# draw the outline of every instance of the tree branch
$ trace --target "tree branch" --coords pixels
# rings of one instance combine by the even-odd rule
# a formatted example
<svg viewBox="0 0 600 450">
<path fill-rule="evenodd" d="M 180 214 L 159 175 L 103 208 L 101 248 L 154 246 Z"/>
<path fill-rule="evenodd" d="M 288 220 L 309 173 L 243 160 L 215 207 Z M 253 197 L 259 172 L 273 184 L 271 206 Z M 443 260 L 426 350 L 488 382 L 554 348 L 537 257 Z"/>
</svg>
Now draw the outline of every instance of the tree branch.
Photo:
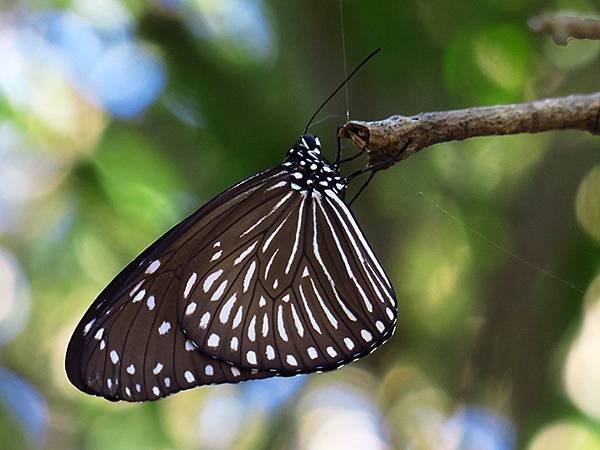
<svg viewBox="0 0 600 450">
<path fill-rule="evenodd" d="M 577 129 L 587 131 L 593 134 L 600 134 L 600 92 L 587 95 L 576 95 L 517 104 L 487 107 L 480 107 L 440 112 L 421 113 L 411 117 L 401 116 L 392 116 L 384 120 L 370 122 L 360 121 L 350 121 L 339 130 L 339 137 L 351 140 L 360 150 L 368 152 L 370 165 L 379 169 L 385 169 L 429 146 L 439 143 L 481 136 L 533 133 L 562 129 Z"/>
<path fill-rule="evenodd" d="M 600 39 L 600 20 L 588 18 L 583 18 L 571 16 L 548 16 L 543 15 L 532 17 L 528 22 L 529 27 L 533 32 L 549 34 L 557 45 L 566 45 L 568 38 L 583 39 Z"/>
</svg>

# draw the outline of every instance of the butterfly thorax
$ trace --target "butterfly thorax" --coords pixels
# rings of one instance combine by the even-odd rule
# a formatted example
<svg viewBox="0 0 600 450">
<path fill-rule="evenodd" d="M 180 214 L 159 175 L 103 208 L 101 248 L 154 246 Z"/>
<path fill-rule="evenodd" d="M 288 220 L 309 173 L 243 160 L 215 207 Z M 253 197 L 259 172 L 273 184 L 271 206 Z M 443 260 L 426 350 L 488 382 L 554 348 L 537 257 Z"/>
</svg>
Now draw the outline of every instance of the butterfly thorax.
<svg viewBox="0 0 600 450">
<path fill-rule="evenodd" d="M 329 189 L 342 197 L 347 185 L 345 178 L 340 175 L 338 166 L 328 161 L 321 153 L 321 145 L 318 137 L 305 133 L 287 153 L 283 166 L 290 174 L 291 178 L 291 189 L 312 193 L 313 191 L 322 192 Z"/>
</svg>

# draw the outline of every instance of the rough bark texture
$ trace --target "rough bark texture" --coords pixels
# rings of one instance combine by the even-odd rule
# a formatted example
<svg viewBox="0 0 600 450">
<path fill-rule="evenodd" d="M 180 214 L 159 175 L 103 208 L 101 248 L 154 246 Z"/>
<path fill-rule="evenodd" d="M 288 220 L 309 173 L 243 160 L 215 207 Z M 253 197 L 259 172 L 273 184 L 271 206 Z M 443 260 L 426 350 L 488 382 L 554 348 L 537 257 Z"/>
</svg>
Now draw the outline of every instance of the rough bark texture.
<svg viewBox="0 0 600 450">
<path fill-rule="evenodd" d="M 530 19 L 528 23 L 530 29 L 535 32 L 549 34 L 557 45 L 566 45 L 569 38 L 580 39 L 600 39 L 600 20 L 588 18 L 582 18 L 570 16 L 538 16 Z"/>
<path fill-rule="evenodd" d="M 517 104 L 488 107 L 480 107 L 440 112 L 421 113 L 411 117 L 401 116 L 392 116 L 384 120 L 370 122 L 360 121 L 350 121 L 339 130 L 340 137 L 350 139 L 360 150 L 368 153 L 371 166 L 380 169 L 385 169 L 427 147 L 437 143 L 466 139 L 479 136 L 501 135 L 525 133 L 536 133 L 550 130 L 567 129 L 577 129 L 600 135 L 600 92 L 587 95 L 574 95 Z"/>
</svg>

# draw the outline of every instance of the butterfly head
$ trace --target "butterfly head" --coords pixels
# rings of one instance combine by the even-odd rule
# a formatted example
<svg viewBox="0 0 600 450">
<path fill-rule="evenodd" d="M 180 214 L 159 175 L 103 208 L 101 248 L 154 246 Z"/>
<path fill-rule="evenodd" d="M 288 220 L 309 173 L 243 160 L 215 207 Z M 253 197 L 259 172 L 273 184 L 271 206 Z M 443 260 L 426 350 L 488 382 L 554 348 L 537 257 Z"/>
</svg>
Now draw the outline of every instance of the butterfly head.
<svg viewBox="0 0 600 450">
<path fill-rule="evenodd" d="M 304 134 L 288 152 L 285 160 L 282 166 L 290 173 L 292 189 L 299 190 L 311 194 L 314 192 L 324 192 L 329 189 L 339 195 L 343 195 L 347 184 L 345 178 L 340 175 L 339 168 L 324 157 L 321 152 L 321 145 L 318 137 L 310 134 Z"/>
</svg>

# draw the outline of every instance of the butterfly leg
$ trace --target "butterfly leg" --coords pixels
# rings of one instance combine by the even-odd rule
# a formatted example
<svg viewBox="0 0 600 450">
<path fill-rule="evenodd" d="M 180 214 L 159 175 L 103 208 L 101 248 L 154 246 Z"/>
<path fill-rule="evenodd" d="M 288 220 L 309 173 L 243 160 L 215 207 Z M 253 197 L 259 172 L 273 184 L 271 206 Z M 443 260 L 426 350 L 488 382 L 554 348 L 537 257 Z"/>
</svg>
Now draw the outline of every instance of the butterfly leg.
<svg viewBox="0 0 600 450">
<path fill-rule="evenodd" d="M 369 165 L 360 169 L 345 177 L 348 183 L 355 178 L 365 173 L 369 172 L 373 172 L 373 173 L 381 169 L 380 165 L 379 164 L 375 165 L 369 164 Z"/>
<path fill-rule="evenodd" d="M 385 161 L 381 161 L 375 164 L 370 164 L 366 167 L 360 169 L 346 177 L 346 181 L 349 182 L 353 179 L 365 173 L 370 172 L 369 176 L 365 183 L 361 187 L 358 191 L 353 197 L 348 204 L 351 205 L 358 197 L 364 190 L 372 180 L 376 172 L 386 167 L 387 163 Z"/>
<path fill-rule="evenodd" d="M 363 155 L 363 153 L 362 151 L 358 151 L 355 155 L 352 156 L 341 160 L 340 163 L 341 164 L 352 161 L 359 157 L 359 156 Z"/>
</svg>

